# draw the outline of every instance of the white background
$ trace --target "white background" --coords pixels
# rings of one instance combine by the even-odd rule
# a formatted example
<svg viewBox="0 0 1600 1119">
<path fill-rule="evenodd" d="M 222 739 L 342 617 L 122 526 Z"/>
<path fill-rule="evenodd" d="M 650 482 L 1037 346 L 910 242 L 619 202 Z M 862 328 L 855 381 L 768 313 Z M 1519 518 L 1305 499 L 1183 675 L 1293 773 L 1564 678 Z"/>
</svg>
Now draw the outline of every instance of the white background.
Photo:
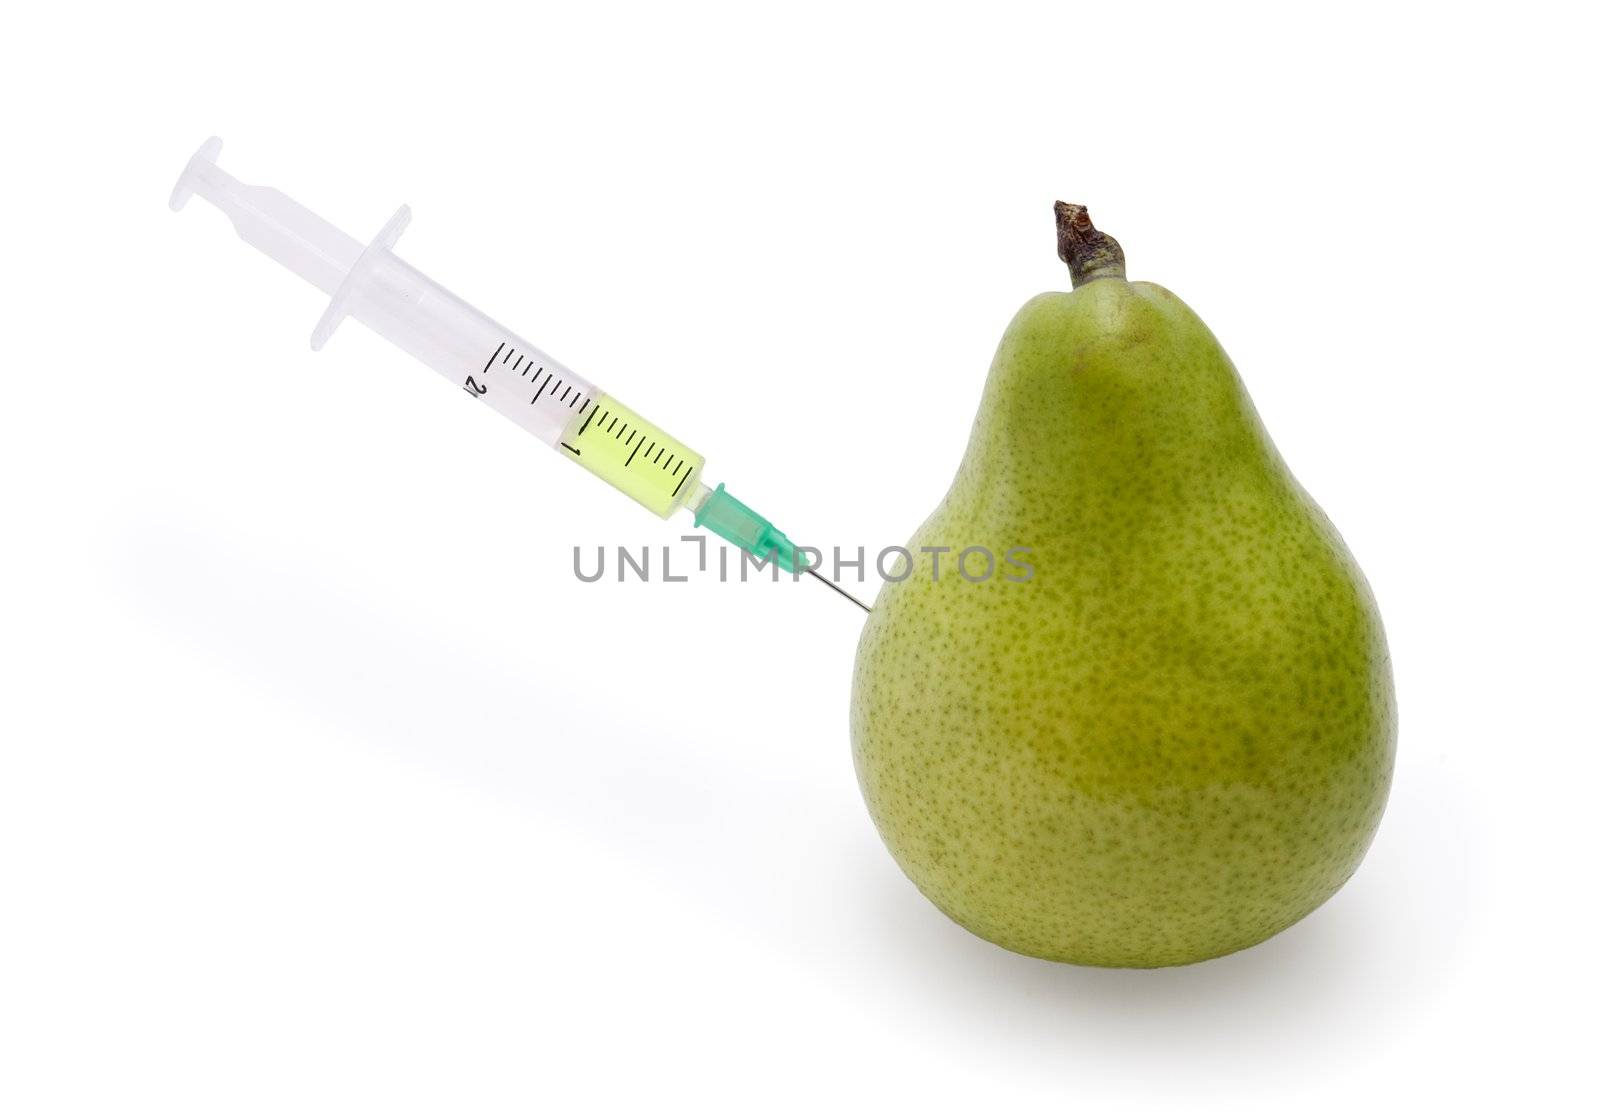
<svg viewBox="0 0 1600 1119">
<path fill-rule="evenodd" d="M 1573 4 L 1069 5 L 860 6 L 281 4 L 35 7 L 9 16 L 0 54 L 6 155 L 1 282 L 8 349 L 0 424 L 0 1112 L 10 1116 L 511 1115 L 1351 1114 L 1592 1098 L 1596 411 L 1593 31 Z M 938 502 L 959 459 L 992 349 L 1016 306 L 1068 280 L 1054 254 L 1051 200 L 1083 200 L 1126 247 L 1131 275 L 1175 288 L 1227 344 L 1281 450 L 1364 564 L 1389 626 L 1403 720 L 1389 813 L 1364 868 L 1324 909 L 1262 947 L 1198 967 L 1149 973 L 1079 970 L 1014 956 L 967 935 L 928 906 L 891 863 L 862 808 L 845 723 L 858 612 L 817 585 L 577 583 L 572 546 L 665 544 L 688 528 L 656 521 L 352 322 L 315 356 L 305 344 L 325 298 L 244 245 L 202 200 L 175 217 L 164 198 L 190 151 L 216 131 L 233 174 L 281 188 L 365 241 L 403 200 L 416 212 L 402 255 L 709 454 L 710 474 L 814 545 L 898 544 Z"/>
</svg>

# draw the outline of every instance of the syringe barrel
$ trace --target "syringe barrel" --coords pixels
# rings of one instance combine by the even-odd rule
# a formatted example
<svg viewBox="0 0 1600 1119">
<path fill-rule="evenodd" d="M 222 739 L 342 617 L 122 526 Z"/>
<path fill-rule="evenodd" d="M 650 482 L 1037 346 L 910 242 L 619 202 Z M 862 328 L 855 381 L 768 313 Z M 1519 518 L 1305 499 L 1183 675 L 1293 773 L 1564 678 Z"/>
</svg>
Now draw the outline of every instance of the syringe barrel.
<svg viewBox="0 0 1600 1119">
<path fill-rule="evenodd" d="M 313 339 L 324 337 L 327 324 L 346 312 L 509 418 L 568 458 L 663 518 L 698 497 L 704 457 L 488 317 L 392 253 L 386 246 L 386 229 L 353 267 Z"/>
</svg>

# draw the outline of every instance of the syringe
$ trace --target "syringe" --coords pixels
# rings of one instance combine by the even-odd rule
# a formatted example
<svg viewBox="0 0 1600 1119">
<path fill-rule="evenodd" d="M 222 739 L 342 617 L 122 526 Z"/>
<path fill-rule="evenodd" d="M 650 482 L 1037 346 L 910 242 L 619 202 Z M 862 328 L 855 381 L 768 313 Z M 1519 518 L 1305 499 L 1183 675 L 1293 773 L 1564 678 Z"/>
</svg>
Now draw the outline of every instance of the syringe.
<svg viewBox="0 0 1600 1119">
<path fill-rule="evenodd" d="M 366 247 L 278 190 L 241 183 L 215 164 L 223 142 L 212 136 L 192 156 L 171 194 L 170 207 L 179 211 L 193 194 L 199 195 L 226 213 L 241 238 L 328 294 L 332 300 L 311 335 L 312 348 L 319 350 L 347 315 L 358 320 L 663 519 L 681 507 L 694 512 L 694 524 L 787 571 L 811 574 L 866 611 L 866 605 L 824 577 L 776 526 L 718 486 L 713 491 L 702 480 L 704 457 L 468 304 L 396 256 L 391 249 L 410 221 L 409 207 L 402 206 Z"/>
</svg>

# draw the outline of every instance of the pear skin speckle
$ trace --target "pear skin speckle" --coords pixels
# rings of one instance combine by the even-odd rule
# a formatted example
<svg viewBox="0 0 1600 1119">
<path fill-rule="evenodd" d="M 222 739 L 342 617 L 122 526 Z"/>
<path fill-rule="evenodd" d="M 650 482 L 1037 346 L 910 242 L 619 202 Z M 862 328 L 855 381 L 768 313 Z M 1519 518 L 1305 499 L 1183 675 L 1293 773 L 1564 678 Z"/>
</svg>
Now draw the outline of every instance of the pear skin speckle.
<svg viewBox="0 0 1600 1119">
<path fill-rule="evenodd" d="M 1341 538 L 1280 460 L 1230 360 L 1197 315 L 1160 286 L 1107 278 L 1029 301 L 1008 327 L 993 364 L 965 457 L 946 499 L 912 538 L 910 576 L 885 586 L 865 626 L 856 660 L 851 717 L 855 766 L 871 815 L 898 865 L 939 909 L 976 934 L 1018 953 L 1081 964 L 1147 968 L 1194 962 L 1252 946 L 1299 920 L 1329 898 L 1354 872 L 1374 835 L 1390 788 L 1397 728 L 1390 663 L 1375 601 Z M 993 577 L 975 583 L 955 571 L 956 553 L 978 545 L 999 558 Z M 924 547 L 944 546 L 937 577 Z"/>
</svg>

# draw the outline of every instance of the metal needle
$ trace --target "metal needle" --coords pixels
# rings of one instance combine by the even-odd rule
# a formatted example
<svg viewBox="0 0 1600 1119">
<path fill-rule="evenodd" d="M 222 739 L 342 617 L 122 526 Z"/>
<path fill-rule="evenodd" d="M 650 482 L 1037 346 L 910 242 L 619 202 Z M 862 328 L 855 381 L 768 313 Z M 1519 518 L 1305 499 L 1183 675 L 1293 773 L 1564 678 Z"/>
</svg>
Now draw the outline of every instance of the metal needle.
<svg viewBox="0 0 1600 1119">
<path fill-rule="evenodd" d="M 844 589 L 820 574 L 816 568 L 806 567 L 806 572 L 824 582 L 827 586 L 859 607 L 864 611 L 870 613 L 872 609 Z"/>
</svg>

